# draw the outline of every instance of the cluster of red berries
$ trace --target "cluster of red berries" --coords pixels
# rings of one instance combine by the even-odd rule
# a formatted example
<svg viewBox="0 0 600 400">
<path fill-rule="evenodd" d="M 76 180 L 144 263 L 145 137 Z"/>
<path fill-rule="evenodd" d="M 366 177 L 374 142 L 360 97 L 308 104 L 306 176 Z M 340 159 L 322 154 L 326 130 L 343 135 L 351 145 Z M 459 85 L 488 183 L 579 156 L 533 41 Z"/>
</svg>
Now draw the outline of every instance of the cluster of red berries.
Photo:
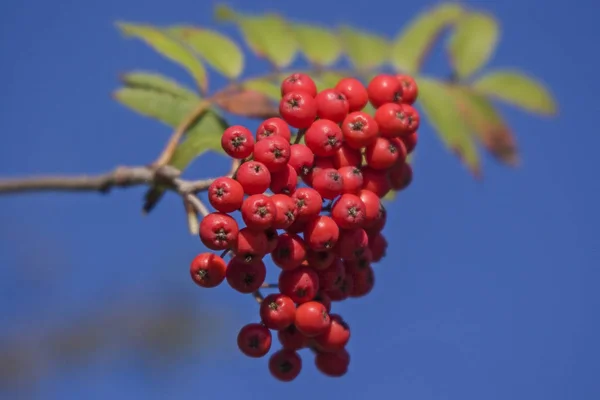
<svg viewBox="0 0 600 400">
<path fill-rule="evenodd" d="M 223 254 L 202 253 L 192 261 L 190 271 L 193 282 L 203 287 L 214 287 L 226 280 L 231 287 L 240 293 L 256 293 L 261 287 L 276 287 L 278 292 L 265 296 L 260 305 L 260 323 L 249 323 L 238 332 L 238 346 L 245 355 L 256 358 L 268 355 L 272 344 L 272 331 L 276 331 L 281 348 L 271 355 L 268 365 L 273 376 L 282 381 L 292 381 L 301 371 L 302 361 L 297 351 L 305 347 L 314 350 L 316 367 L 327 376 L 338 377 L 347 373 L 350 357 L 345 348 L 350 338 L 349 327 L 340 315 L 331 313 L 331 302 L 367 295 L 374 286 L 373 264 L 383 258 L 388 243 L 381 232 L 386 222 L 386 211 L 380 199 L 391 190 L 402 190 L 412 182 L 412 170 L 405 158 L 416 146 L 419 115 L 412 106 L 418 95 L 416 82 L 409 76 L 377 75 L 365 86 L 355 78 L 344 78 L 333 88 L 318 92 L 315 83 L 308 75 L 297 73 L 284 79 L 281 86 L 280 117 L 266 119 L 260 124 L 255 135 L 246 127 L 239 125 L 228 127 L 222 135 L 222 147 L 229 156 L 243 161 L 234 176 L 217 178 L 208 189 L 209 201 L 216 211 L 203 218 L 200 224 L 200 239 L 211 250 L 224 250 Z M 277 286 L 264 284 L 267 271 L 263 259 L 268 253 L 280 272 Z M 245 227 L 241 228 L 230 213 L 240 211 Z M 362 111 L 369 101 L 376 110 L 374 117 Z M 294 142 L 289 126 L 299 129 Z M 223 259 L 227 253 L 233 254 L 228 264 Z"/>
</svg>

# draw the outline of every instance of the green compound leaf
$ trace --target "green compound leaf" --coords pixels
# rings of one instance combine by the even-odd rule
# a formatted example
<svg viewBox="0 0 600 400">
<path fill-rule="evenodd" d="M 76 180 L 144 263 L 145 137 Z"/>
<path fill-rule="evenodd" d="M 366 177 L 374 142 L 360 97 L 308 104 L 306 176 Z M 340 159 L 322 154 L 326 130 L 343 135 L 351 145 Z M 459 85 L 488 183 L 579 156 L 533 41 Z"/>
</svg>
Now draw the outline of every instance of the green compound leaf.
<svg viewBox="0 0 600 400">
<path fill-rule="evenodd" d="M 486 149 L 490 153 L 498 160 L 506 165 L 515 166 L 519 164 L 519 155 L 515 139 L 511 130 L 502 117 L 495 108 L 489 99 L 467 87 L 453 87 L 455 97 L 459 103 L 462 114 L 471 130 L 475 136 Z"/>
<path fill-rule="evenodd" d="M 275 84 L 274 82 L 265 78 L 256 78 L 247 80 L 242 83 L 243 88 L 247 90 L 253 90 L 257 92 L 261 93 L 265 95 L 269 98 L 273 100 L 278 102 L 281 98 L 281 90 L 280 85 Z"/>
<path fill-rule="evenodd" d="M 415 73 L 419 72 L 425 58 L 428 54 L 436 41 L 444 30 L 458 20 L 463 11 L 461 7 L 457 4 L 449 3 L 442 3 L 436 7 L 421 13 L 414 20 L 409 23 L 405 29 L 398 34 L 393 43 L 391 51 L 391 61 L 396 70 L 408 73 Z"/>
<path fill-rule="evenodd" d="M 277 14 L 269 13 L 262 15 L 248 15 L 237 12 L 226 6 L 220 5 L 215 8 L 215 15 L 217 19 L 224 21 L 230 21 L 235 23 L 243 34 L 246 42 L 253 52 L 260 57 L 266 58 L 279 68 L 285 68 L 291 64 L 298 52 L 298 45 L 293 32 L 284 19 Z"/>
<path fill-rule="evenodd" d="M 208 85 L 206 70 L 199 60 L 186 47 L 170 37 L 159 29 L 148 25 L 143 25 L 128 23 L 117 23 L 118 27 L 125 36 L 130 37 L 135 37 L 142 40 L 160 54 L 168 59 L 177 63 L 186 69 L 194 78 L 202 92 L 206 92 Z"/>
<path fill-rule="evenodd" d="M 556 115 L 558 111 L 558 105 L 549 91 L 544 85 L 533 78 L 515 70 L 496 70 L 486 74 L 473 83 L 472 87 L 476 90 L 480 92 L 526 110 L 530 112 L 542 115 Z"/>
<path fill-rule="evenodd" d="M 197 93 L 172 79 L 158 73 L 143 71 L 133 71 L 121 75 L 120 78 L 121 82 L 126 86 L 132 88 L 145 89 L 168 94 L 176 97 L 194 101 L 198 101 L 200 98 Z"/>
<path fill-rule="evenodd" d="M 167 28 L 166 32 L 192 48 L 206 63 L 219 72 L 229 78 L 234 79 L 238 78 L 242 73 L 244 66 L 244 57 L 242 51 L 234 41 L 218 32 L 187 25 L 179 25 Z"/>
<path fill-rule="evenodd" d="M 382 66 L 388 62 L 391 47 L 389 42 L 384 38 L 371 33 L 365 32 L 344 26 L 339 29 L 339 34 L 343 44 L 345 51 L 356 70 L 363 71 Z"/>
<path fill-rule="evenodd" d="M 456 28 L 452 35 L 448 44 L 448 49 L 454 69 L 459 79 L 466 79 L 486 64 L 494 52 L 499 38 L 500 32 L 498 23 L 494 17 L 490 15 L 478 12 L 470 12 L 464 14 L 456 24 Z"/>
<path fill-rule="evenodd" d="M 425 116 L 436 131 L 446 146 L 455 153 L 468 168 L 475 177 L 481 177 L 481 170 L 478 152 L 474 141 L 469 132 L 469 127 L 464 119 L 459 106 L 450 88 L 447 84 L 436 80 L 425 78 L 418 78 L 417 83 L 419 87 L 419 103 Z"/>
<path fill-rule="evenodd" d="M 342 54 L 343 49 L 339 38 L 333 32 L 321 27 L 302 24 L 293 24 L 292 28 L 301 51 L 310 62 L 319 66 L 328 66 L 334 63 Z"/>
</svg>

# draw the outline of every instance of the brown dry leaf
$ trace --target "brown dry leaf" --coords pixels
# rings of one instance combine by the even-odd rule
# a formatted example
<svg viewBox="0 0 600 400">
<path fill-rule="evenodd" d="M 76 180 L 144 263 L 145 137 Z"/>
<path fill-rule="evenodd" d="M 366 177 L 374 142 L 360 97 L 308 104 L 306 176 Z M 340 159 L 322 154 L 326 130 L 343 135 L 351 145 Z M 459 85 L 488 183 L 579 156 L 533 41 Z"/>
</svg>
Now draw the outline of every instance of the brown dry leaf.
<svg viewBox="0 0 600 400">
<path fill-rule="evenodd" d="M 237 92 L 217 100 L 217 105 L 228 112 L 237 115 L 252 118 L 263 119 L 278 116 L 278 108 L 265 94 L 252 90 L 242 90 L 244 91 Z"/>
</svg>

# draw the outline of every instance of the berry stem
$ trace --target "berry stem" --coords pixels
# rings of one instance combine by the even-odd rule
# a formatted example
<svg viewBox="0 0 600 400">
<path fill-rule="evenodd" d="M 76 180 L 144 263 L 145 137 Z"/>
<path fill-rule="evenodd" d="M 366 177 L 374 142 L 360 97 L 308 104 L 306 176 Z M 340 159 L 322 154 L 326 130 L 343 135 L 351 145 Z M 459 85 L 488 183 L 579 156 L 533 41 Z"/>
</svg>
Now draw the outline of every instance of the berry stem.
<svg viewBox="0 0 600 400">
<path fill-rule="evenodd" d="M 256 302 L 260 304 L 263 302 L 264 298 L 264 297 L 260 291 L 261 290 L 258 290 L 254 292 L 253 291 L 252 295 L 256 301 Z"/>
<path fill-rule="evenodd" d="M 278 284 L 274 283 L 264 283 L 261 287 L 261 288 L 270 289 L 275 289 L 279 287 Z"/>
<path fill-rule="evenodd" d="M 223 251 L 220 255 L 221 259 L 222 258 L 226 257 L 231 250 L 232 249 L 227 249 Z"/>
<path fill-rule="evenodd" d="M 294 144 L 299 144 L 303 137 L 306 132 L 307 129 L 299 129 L 295 139 Z"/>
</svg>

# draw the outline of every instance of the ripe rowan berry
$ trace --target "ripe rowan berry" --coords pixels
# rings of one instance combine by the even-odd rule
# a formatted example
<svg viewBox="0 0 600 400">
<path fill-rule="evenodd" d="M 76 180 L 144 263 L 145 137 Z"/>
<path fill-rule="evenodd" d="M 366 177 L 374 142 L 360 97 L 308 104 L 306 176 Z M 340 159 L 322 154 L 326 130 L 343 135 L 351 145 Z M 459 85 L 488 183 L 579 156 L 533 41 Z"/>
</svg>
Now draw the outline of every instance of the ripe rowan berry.
<svg viewBox="0 0 600 400">
<path fill-rule="evenodd" d="M 242 185 L 237 181 L 228 177 L 221 177 L 214 180 L 208 188 L 208 195 L 209 203 L 219 212 L 228 213 L 239 210 L 243 202 L 244 192 Z"/>
<path fill-rule="evenodd" d="M 414 132 L 408 135 L 404 135 L 400 137 L 400 138 L 405 146 L 405 147 L 407 154 L 408 154 L 412 153 L 416 146 L 418 141 L 418 132 Z"/>
<path fill-rule="evenodd" d="M 263 231 L 252 230 L 247 227 L 240 229 L 237 240 L 232 248 L 237 258 L 249 263 L 262 259 L 267 254 L 269 243 L 265 232 Z"/>
<path fill-rule="evenodd" d="M 305 92 L 292 91 L 285 94 L 280 101 L 279 108 L 279 112 L 282 118 L 291 126 L 295 128 L 302 129 L 308 128 L 316 118 L 317 114 L 316 100 Z"/>
<path fill-rule="evenodd" d="M 387 221 L 387 211 L 385 207 L 381 201 L 380 202 L 379 210 L 377 216 L 373 222 L 365 223 L 364 227 L 369 237 L 378 233 L 382 231 Z"/>
<path fill-rule="evenodd" d="M 298 234 L 303 232 L 307 224 L 309 219 L 305 218 L 300 219 L 302 218 L 297 217 L 295 221 L 286 229 L 287 233 L 294 233 Z"/>
<path fill-rule="evenodd" d="M 229 285 L 238 292 L 246 294 L 251 293 L 259 289 L 264 282 L 266 277 L 266 267 L 262 260 L 256 259 L 250 263 L 248 263 L 236 257 L 231 259 L 227 267 L 226 274 L 226 278 Z"/>
<path fill-rule="evenodd" d="M 261 303 L 259 312 L 262 322 L 267 328 L 275 330 L 281 330 L 286 328 L 292 324 L 295 320 L 296 306 L 290 297 L 278 293 L 274 293 L 265 297 Z"/>
<path fill-rule="evenodd" d="M 242 327 L 239 332 L 237 338 L 237 344 L 242 353 L 249 357 L 258 358 L 265 356 L 270 350 L 272 342 L 272 335 L 268 328 L 258 323 L 251 323 Z"/>
<path fill-rule="evenodd" d="M 271 373 L 275 378 L 283 382 L 289 382 L 294 380 L 299 374 L 302 368 L 302 361 L 299 355 L 294 350 L 281 349 L 271 355 L 268 366 Z"/>
<path fill-rule="evenodd" d="M 375 193 L 378 197 L 382 198 L 391 190 L 391 186 L 388 177 L 388 171 L 384 170 L 377 170 L 367 166 L 360 168 L 363 175 L 363 189 L 369 190 Z"/>
<path fill-rule="evenodd" d="M 263 163 L 271 173 L 274 173 L 280 171 L 287 166 L 290 156 L 290 142 L 281 136 L 271 136 L 256 143 L 254 149 L 254 160 Z"/>
<path fill-rule="evenodd" d="M 205 288 L 210 288 L 215 287 L 221 284 L 225 278 L 226 267 L 226 263 L 220 256 L 210 253 L 203 253 L 196 256 L 192 261 L 190 267 L 190 274 L 193 281 L 198 285 Z"/>
<path fill-rule="evenodd" d="M 276 265 L 283 270 L 291 270 L 299 267 L 306 258 L 307 254 L 305 240 L 296 234 L 286 232 L 278 236 L 278 242 L 276 247 L 271 254 L 271 258 Z"/>
<path fill-rule="evenodd" d="M 304 231 L 304 237 L 307 244 L 313 251 L 325 251 L 332 250 L 335 246 L 338 240 L 340 234 L 339 227 L 331 217 L 321 215 L 312 218 L 308 223 Z"/>
<path fill-rule="evenodd" d="M 361 169 L 355 166 L 346 166 L 341 168 L 337 171 L 341 177 L 342 185 L 342 193 L 348 193 L 355 194 L 359 192 L 362 188 L 363 184 L 363 179 Z"/>
<path fill-rule="evenodd" d="M 307 219 L 314 216 L 320 214 L 322 208 L 323 200 L 321 196 L 315 189 L 306 187 L 308 188 L 301 188 L 297 189 L 292 196 L 297 208 L 297 219 Z"/>
<path fill-rule="evenodd" d="M 254 139 L 251 131 L 245 127 L 240 125 L 234 125 L 225 129 L 221 138 L 221 145 L 224 151 L 231 157 L 237 159 L 244 159 L 252 154 L 254 147 Z"/>
<path fill-rule="evenodd" d="M 302 73 L 294 73 L 283 79 L 281 86 L 281 95 L 282 97 L 288 93 L 293 92 L 303 91 L 307 93 L 312 97 L 315 97 L 317 94 L 317 89 L 316 85 L 314 81 L 311 77 L 306 74 Z"/>
<path fill-rule="evenodd" d="M 228 248 L 236 242 L 239 231 L 238 223 L 232 217 L 227 214 L 219 212 L 214 212 L 209 214 L 201 220 L 199 227 L 199 235 L 202 242 L 206 247 L 212 250 L 223 250 Z"/>
<path fill-rule="evenodd" d="M 367 227 L 371 226 L 378 219 L 380 211 L 381 205 L 381 201 L 379 197 L 376 193 L 370 190 L 364 189 L 359 192 L 359 196 L 365 207 L 365 213 L 364 226 Z"/>
<path fill-rule="evenodd" d="M 296 313 L 295 324 L 297 329 L 307 337 L 314 337 L 323 333 L 327 330 L 331 322 L 330 317 L 324 305 L 321 303 L 314 301 L 308 301 L 298 306 Z"/>
<path fill-rule="evenodd" d="M 256 141 L 258 142 L 266 138 L 273 136 L 280 136 L 284 138 L 288 143 L 291 138 L 291 132 L 286 122 L 282 118 L 276 117 L 265 119 L 257 128 L 256 135 Z"/>
<path fill-rule="evenodd" d="M 302 144 L 293 144 L 290 148 L 290 158 L 288 162 L 289 165 L 294 168 L 299 177 L 303 177 L 308 174 L 311 170 L 314 164 L 315 159 L 314 154 L 306 145 Z"/>
<path fill-rule="evenodd" d="M 346 273 L 344 278 L 339 286 L 325 292 L 330 298 L 333 301 L 339 302 L 347 299 L 353 289 L 353 280 L 352 274 Z"/>
<path fill-rule="evenodd" d="M 270 189 L 273 193 L 278 194 L 282 193 L 288 195 L 293 193 L 296 189 L 298 181 L 298 177 L 296 172 L 294 168 L 288 164 L 281 171 L 275 172 L 271 174 L 271 180 Z"/>
<path fill-rule="evenodd" d="M 361 111 L 349 113 L 342 122 L 341 129 L 346 145 L 352 148 L 357 149 L 367 146 L 375 141 L 379 133 L 379 129 L 377 123 L 373 117 L 366 113 Z"/>
<path fill-rule="evenodd" d="M 326 292 L 340 287 L 346 275 L 345 271 L 345 267 L 343 263 L 339 258 L 335 258 L 331 265 L 326 269 L 317 271 L 317 275 L 319 278 L 319 286 L 321 290 Z"/>
<path fill-rule="evenodd" d="M 318 171 L 313 177 L 312 182 L 313 188 L 320 194 L 323 199 L 332 200 L 341 194 L 343 189 L 343 179 L 337 169 L 329 168 Z"/>
<path fill-rule="evenodd" d="M 325 332 L 315 337 L 314 340 L 321 352 L 335 352 L 344 349 L 350 338 L 350 329 L 348 325 L 340 315 L 336 314 L 330 314 L 331 323 Z"/>
<path fill-rule="evenodd" d="M 401 75 L 396 75 L 396 79 L 400 82 L 402 89 L 402 95 L 401 102 L 412 105 L 418 97 L 418 87 L 416 82 L 413 77 L 407 75 L 399 74 Z"/>
<path fill-rule="evenodd" d="M 380 233 L 379 233 L 370 238 L 369 243 L 369 247 L 372 257 L 372 262 L 377 262 L 381 260 L 385 256 L 387 247 L 388 245 L 387 241 L 384 236 Z"/>
<path fill-rule="evenodd" d="M 331 300 L 329 296 L 322 290 L 320 290 L 317 294 L 313 300 L 314 301 L 318 302 L 324 305 L 328 314 L 331 310 Z"/>
<path fill-rule="evenodd" d="M 374 284 L 374 271 L 371 265 L 361 269 L 354 269 L 346 273 L 351 274 L 353 283 L 349 296 L 355 298 L 363 297 L 372 291 Z"/>
<path fill-rule="evenodd" d="M 336 123 L 341 123 L 349 111 L 349 104 L 344 94 L 335 89 L 325 89 L 317 94 L 315 98 L 317 106 L 317 116 L 321 119 L 331 120 Z"/>
<path fill-rule="evenodd" d="M 290 324 L 287 328 L 277 331 L 278 339 L 280 343 L 284 349 L 293 350 L 299 350 L 303 348 L 307 347 L 308 342 L 307 337 L 298 330 L 294 324 Z"/>
<path fill-rule="evenodd" d="M 266 230 L 272 226 L 276 217 L 277 210 L 271 198 L 263 194 L 256 194 L 250 196 L 244 200 L 241 210 L 243 220 L 248 228 L 254 230 Z"/>
<path fill-rule="evenodd" d="M 349 108 L 349 112 L 359 111 L 363 109 L 368 102 L 368 95 L 367 90 L 363 84 L 358 79 L 352 78 L 343 78 L 336 84 L 335 89 L 343 94 L 346 98 L 348 102 Z"/>
<path fill-rule="evenodd" d="M 333 155 L 331 158 L 334 168 L 340 169 L 340 168 L 349 166 L 354 167 L 360 167 L 362 162 L 362 157 L 360 149 L 356 149 L 351 147 L 344 143 Z"/>
<path fill-rule="evenodd" d="M 263 163 L 256 161 L 249 161 L 242 164 L 237 171 L 235 178 L 242 186 L 246 194 L 251 195 L 264 193 L 269 188 L 271 181 L 271 175 L 267 167 Z"/>
<path fill-rule="evenodd" d="M 307 260 L 310 267 L 318 271 L 319 270 L 327 269 L 333 262 L 336 256 L 332 251 L 317 251 L 309 249 L 307 253 Z"/>
<path fill-rule="evenodd" d="M 372 254 L 369 246 L 368 248 L 364 249 L 363 253 L 353 259 L 347 259 L 343 261 L 344 266 L 347 274 L 353 270 L 362 270 L 370 266 L 372 261 Z"/>
<path fill-rule="evenodd" d="M 335 251 L 341 257 L 345 259 L 355 259 L 363 254 L 365 250 L 369 247 L 369 238 L 366 231 L 360 227 L 356 229 L 348 230 L 343 230 L 341 231 Z"/>
<path fill-rule="evenodd" d="M 305 133 L 305 143 L 316 156 L 323 157 L 328 157 L 333 155 L 342 145 L 343 137 L 341 129 L 335 122 L 327 119 L 321 119 L 312 123 Z"/>
<path fill-rule="evenodd" d="M 365 205 L 359 196 L 347 193 L 339 197 L 334 203 L 332 207 L 331 216 L 340 228 L 345 229 L 354 229 L 363 226 L 365 219 Z"/>
<path fill-rule="evenodd" d="M 270 197 L 276 208 L 275 219 L 273 223 L 273 228 L 278 229 L 287 229 L 296 219 L 297 215 L 297 211 L 296 204 L 293 199 L 289 196 L 284 194 L 276 194 Z"/>
<path fill-rule="evenodd" d="M 401 141 L 395 142 L 383 137 L 378 137 L 376 141 L 367 147 L 365 151 L 365 157 L 367 160 L 367 165 L 374 169 L 388 169 L 400 158 L 406 158 L 406 151 Z"/>
<path fill-rule="evenodd" d="M 413 177 L 413 173 L 412 168 L 410 164 L 406 162 L 399 162 L 394 165 L 388 172 L 389 180 L 391 187 L 395 190 L 400 191 L 406 189 L 412 182 Z"/>
<path fill-rule="evenodd" d="M 394 76 L 385 74 L 381 74 L 374 77 L 369 83 L 367 87 L 367 91 L 369 99 L 373 107 L 378 108 L 387 103 L 399 103 L 402 99 L 402 86 L 399 80 Z"/>
<path fill-rule="evenodd" d="M 324 169 L 330 168 L 334 168 L 333 161 L 332 157 L 315 157 L 313 166 L 310 170 L 308 174 L 305 174 L 302 178 L 305 183 L 309 186 L 313 186 L 313 179 L 315 174 Z"/>
<path fill-rule="evenodd" d="M 279 235 L 276 228 L 270 227 L 264 231 L 267 239 L 267 249 L 266 254 L 268 254 L 274 251 L 277 245 Z"/>
<path fill-rule="evenodd" d="M 401 113 L 396 117 L 403 121 L 403 125 L 404 129 L 401 134 L 402 136 L 410 134 L 417 131 L 420 125 L 420 116 L 418 112 L 415 108 L 408 104 L 401 104 Z"/>
<path fill-rule="evenodd" d="M 349 353 L 344 349 L 334 353 L 328 352 L 319 352 L 315 357 L 315 365 L 320 372 L 329 377 L 343 377 L 348 371 L 350 360 Z"/>
<path fill-rule="evenodd" d="M 295 303 L 303 303 L 312 300 L 315 296 L 319 289 L 319 278 L 315 271 L 308 267 L 300 267 L 289 270 L 284 270 L 279 274 L 278 286 L 281 293 L 291 297 Z"/>
<path fill-rule="evenodd" d="M 381 135 L 387 137 L 395 137 L 409 135 L 418 129 L 420 118 L 418 112 L 411 106 L 407 104 L 386 103 L 377 109 L 375 115 L 375 120 L 379 128 Z"/>
</svg>

